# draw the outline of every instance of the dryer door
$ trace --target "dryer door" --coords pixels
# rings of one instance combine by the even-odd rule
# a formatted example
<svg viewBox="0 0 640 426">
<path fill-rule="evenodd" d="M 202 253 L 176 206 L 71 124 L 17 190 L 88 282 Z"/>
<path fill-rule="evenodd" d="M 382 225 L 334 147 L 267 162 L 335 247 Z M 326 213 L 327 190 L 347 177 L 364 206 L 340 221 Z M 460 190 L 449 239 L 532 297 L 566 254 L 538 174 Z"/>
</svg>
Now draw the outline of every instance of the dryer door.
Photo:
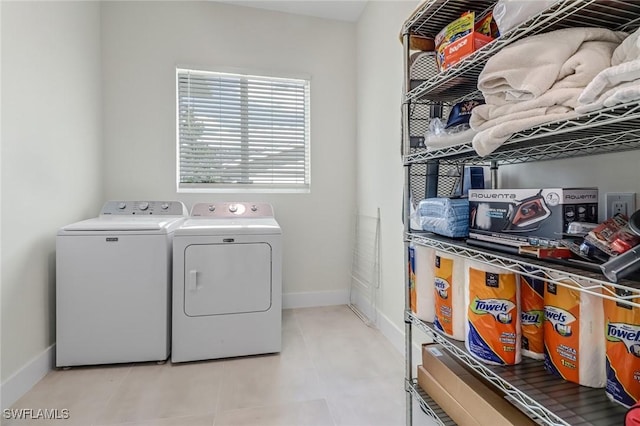
<svg viewBox="0 0 640 426">
<path fill-rule="evenodd" d="M 221 244 L 197 244 L 188 246 L 185 251 L 185 270 L 184 309 L 186 315 L 191 317 L 259 312 L 267 311 L 271 306 L 272 289 L 271 274 L 272 254 L 270 245 L 266 243 L 225 243 Z"/>
</svg>

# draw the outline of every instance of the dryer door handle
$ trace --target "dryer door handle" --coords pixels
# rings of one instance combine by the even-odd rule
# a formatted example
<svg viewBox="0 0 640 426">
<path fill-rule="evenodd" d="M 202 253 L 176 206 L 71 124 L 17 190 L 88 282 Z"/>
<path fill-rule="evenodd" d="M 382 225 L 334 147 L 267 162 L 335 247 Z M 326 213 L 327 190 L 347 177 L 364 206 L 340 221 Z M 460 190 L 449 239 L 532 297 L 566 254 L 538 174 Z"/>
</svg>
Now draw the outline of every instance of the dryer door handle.
<svg viewBox="0 0 640 426">
<path fill-rule="evenodd" d="M 197 291 L 198 290 L 197 279 L 197 270 L 190 270 L 189 272 L 188 285 L 189 290 L 193 291 Z"/>
</svg>

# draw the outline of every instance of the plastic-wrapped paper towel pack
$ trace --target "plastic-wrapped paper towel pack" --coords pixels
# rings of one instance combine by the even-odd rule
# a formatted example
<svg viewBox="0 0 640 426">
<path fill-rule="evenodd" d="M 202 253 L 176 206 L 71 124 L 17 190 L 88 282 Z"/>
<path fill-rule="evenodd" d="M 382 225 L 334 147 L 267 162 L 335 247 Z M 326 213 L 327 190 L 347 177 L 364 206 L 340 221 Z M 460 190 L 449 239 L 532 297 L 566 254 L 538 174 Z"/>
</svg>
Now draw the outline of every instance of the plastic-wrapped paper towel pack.
<svg viewBox="0 0 640 426">
<path fill-rule="evenodd" d="M 465 346 L 471 355 L 485 363 L 497 365 L 512 365 L 521 362 L 520 289 L 517 275 L 509 271 L 489 265 L 467 260 L 466 265 L 467 278 L 465 284 L 465 292 L 467 320 L 465 322 Z"/>
<path fill-rule="evenodd" d="M 434 285 L 435 273 L 434 275 L 435 251 L 433 248 L 417 245 L 414 247 L 415 278 L 416 300 L 415 313 L 417 317 L 424 321 L 433 323 L 435 318 L 435 306 Z"/>
<path fill-rule="evenodd" d="M 606 354 L 606 394 L 613 401 L 628 407 L 634 405 L 636 401 L 640 400 L 640 308 L 608 299 L 603 300 L 605 324 Z M 609 288 L 619 296 L 630 296 L 628 290 Z M 636 303 L 640 303 L 640 296 L 631 300 Z"/>
<path fill-rule="evenodd" d="M 519 274 L 520 284 L 521 316 L 522 342 L 521 343 L 522 355 L 535 359 L 544 360 L 544 330 L 543 326 L 544 310 L 544 288 L 545 282 L 541 279 Z"/>
<path fill-rule="evenodd" d="M 464 342 L 465 305 L 464 290 L 465 273 L 464 272 L 464 259 L 458 256 L 448 254 L 441 252 L 435 252 L 435 274 L 434 283 L 435 313 L 434 327 L 442 333 L 452 338 Z"/>
<path fill-rule="evenodd" d="M 545 368 L 553 374 L 561 377 L 566 380 L 588 387 L 601 388 L 606 385 L 605 362 L 605 347 L 603 309 L 603 303 L 602 298 L 576 289 L 576 285 L 568 281 L 562 281 L 563 285 L 548 282 L 545 289 L 544 300 L 544 315 Z"/>
</svg>

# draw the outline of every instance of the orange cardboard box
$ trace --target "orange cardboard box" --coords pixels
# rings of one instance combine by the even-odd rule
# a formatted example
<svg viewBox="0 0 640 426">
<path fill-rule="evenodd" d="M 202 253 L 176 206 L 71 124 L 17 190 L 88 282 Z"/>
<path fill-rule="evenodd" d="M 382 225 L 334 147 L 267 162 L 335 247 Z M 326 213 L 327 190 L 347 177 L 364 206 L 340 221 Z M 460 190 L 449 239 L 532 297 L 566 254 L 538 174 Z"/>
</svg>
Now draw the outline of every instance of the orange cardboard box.
<svg viewBox="0 0 640 426">
<path fill-rule="evenodd" d="M 441 71 L 449 68 L 488 43 L 494 39 L 491 37 L 474 31 L 469 34 L 460 38 L 438 50 L 436 57 L 439 68 Z"/>
<path fill-rule="evenodd" d="M 493 388 L 481 381 L 452 357 L 439 345 L 429 344 L 431 345 L 423 345 L 422 358 L 424 368 L 445 391 L 458 402 L 461 407 L 468 412 L 474 414 L 475 421 L 482 426 L 522 426 L 535 425 L 537 424 L 509 402 Z M 451 415 L 446 409 L 441 407 Z"/>
<path fill-rule="evenodd" d="M 460 426 L 480 426 L 473 416 L 458 403 L 459 402 L 443 388 L 423 366 L 418 366 L 418 384 L 449 416 L 454 422 Z"/>
</svg>

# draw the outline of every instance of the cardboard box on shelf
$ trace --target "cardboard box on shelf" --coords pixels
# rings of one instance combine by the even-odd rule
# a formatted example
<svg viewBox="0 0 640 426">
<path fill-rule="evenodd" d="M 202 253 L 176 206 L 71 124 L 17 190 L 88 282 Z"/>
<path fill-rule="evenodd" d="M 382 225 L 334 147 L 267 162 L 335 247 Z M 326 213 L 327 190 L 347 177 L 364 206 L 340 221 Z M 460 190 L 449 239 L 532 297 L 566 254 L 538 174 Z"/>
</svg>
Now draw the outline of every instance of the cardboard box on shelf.
<svg viewBox="0 0 640 426">
<path fill-rule="evenodd" d="M 473 415 L 460 405 L 457 400 L 444 389 L 423 366 L 418 366 L 418 370 L 417 377 L 419 386 L 442 408 L 457 425 L 462 426 L 481 426 L 475 419 Z"/>
<path fill-rule="evenodd" d="M 440 71 L 444 71 L 462 60 L 494 39 L 492 35 L 492 28 L 495 27 L 493 34 L 497 36 L 497 25 L 490 25 L 493 20 L 492 15 L 484 16 L 479 22 L 474 22 L 475 18 L 475 12 L 468 12 L 444 27 L 435 37 L 436 62 Z"/>
<path fill-rule="evenodd" d="M 490 385 L 484 383 L 459 363 L 439 345 L 433 344 L 423 345 L 422 356 L 423 368 L 461 407 L 469 413 L 473 413 L 474 421 L 483 426 L 521 426 L 533 425 L 537 424 L 509 402 Z M 446 408 L 441 407 L 450 415 Z M 425 389 L 434 399 L 433 395 Z"/>
<path fill-rule="evenodd" d="M 557 188 L 543 189 L 473 189 L 469 191 L 470 224 L 469 233 L 470 238 L 519 247 L 523 245 L 542 246 L 554 246 L 566 231 L 569 223 L 576 221 L 583 222 L 597 223 L 598 201 L 598 188 Z"/>
</svg>

